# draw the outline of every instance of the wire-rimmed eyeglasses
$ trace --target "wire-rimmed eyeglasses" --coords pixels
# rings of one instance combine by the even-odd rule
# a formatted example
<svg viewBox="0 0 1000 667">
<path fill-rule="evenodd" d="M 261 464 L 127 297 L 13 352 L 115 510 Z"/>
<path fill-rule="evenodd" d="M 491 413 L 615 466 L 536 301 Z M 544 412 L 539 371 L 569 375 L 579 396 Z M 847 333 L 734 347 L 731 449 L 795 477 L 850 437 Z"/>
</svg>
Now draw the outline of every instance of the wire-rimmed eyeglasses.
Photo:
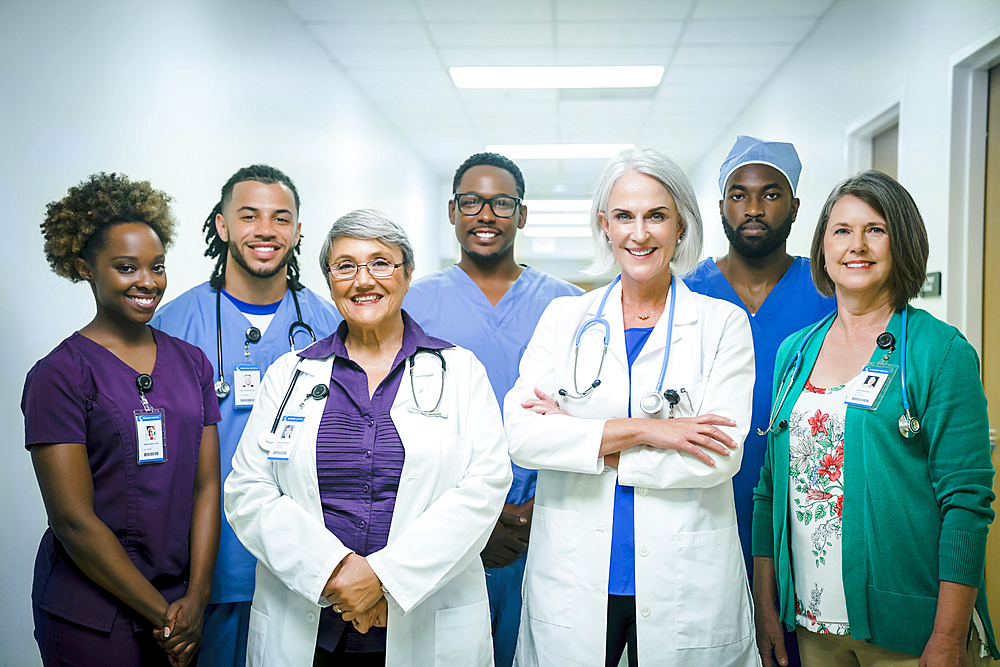
<svg viewBox="0 0 1000 667">
<path fill-rule="evenodd" d="M 485 204 L 489 204 L 495 216 L 503 218 L 508 218 L 513 216 L 522 200 L 519 198 L 506 195 L 498 195 L 487 199 L 476 193 L 455 193 L 454 198 L 460 212 L 465 215 L 477 215 L 482 209 Z"/>
<path fill-rule="evenodd" d="M 359 265 L 349 261 L 338 262 L 327 266 L 328 274 L 335 280 L 344 280 L 353 279 L 358 273 L 361 267 L 364 267 L 373 278 L 387 278 L 393 275 L 396 269 L 404 265 L 401 263 L 394 263 L 385 259 L 378 258 Z"/>
</svg>

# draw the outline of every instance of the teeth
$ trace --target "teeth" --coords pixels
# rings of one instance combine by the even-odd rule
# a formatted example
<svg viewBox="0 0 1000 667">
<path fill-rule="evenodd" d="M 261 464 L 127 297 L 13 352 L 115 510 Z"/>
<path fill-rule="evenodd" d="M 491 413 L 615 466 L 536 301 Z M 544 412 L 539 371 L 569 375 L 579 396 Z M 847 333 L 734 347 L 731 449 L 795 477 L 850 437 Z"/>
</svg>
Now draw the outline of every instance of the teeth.
<svg viewBox="0 0 1000 667">
<path fill-rule="evenodd" d="M 630 253 L 635 256 L 645 256 L 649 254 L 653 251 L 653 248 L 648 248 L 644 249 L 629 250 Z"/>
<path fill-rule="evenodd" d="M 871 264 L 868 262 L 850 262 L 845 265 L 854 268 L 861 268 L 869 266 Z"/>
<path fill-rule="evenodd" d="M 129 298 L 135 301 L 140 305 L 151 305 L 154 300 L 152 297 L 144 297 L 130 296 Z"/>
<path fill-rule="evenodd" d="M 353 298 L 352 300 L 357 303 L 368 303 L 376 301 L 382 297 L 379 295 L 366 295 L 364 296 L 358 296 Z"/>
<path fill-rule="evenodd" d="M 488 239 L 497 236 L 497 233 L 493 232 L 475 232 L 475 235 L 479 238 L 484 239 Z"/>
</svg>

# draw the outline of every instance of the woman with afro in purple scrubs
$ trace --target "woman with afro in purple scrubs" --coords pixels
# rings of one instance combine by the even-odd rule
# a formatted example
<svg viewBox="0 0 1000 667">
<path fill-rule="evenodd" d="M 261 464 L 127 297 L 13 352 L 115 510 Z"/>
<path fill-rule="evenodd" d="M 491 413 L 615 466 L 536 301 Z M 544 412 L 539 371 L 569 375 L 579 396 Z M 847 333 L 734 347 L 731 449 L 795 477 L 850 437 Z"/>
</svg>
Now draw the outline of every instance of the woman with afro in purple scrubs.
<svg viewBox="0 0 1000 667">
<path fill-rule="evenodd" d="M 211 364 L 199 349 L 147 326 L 167 287 L 163 248 L 170 244 L 174 223 L 168 196 L 144 182 L 132 182 L 123 175 L 101 173 L 70 189 L 64 199 L 49 204 L 43 227 L 46 257 L 55 273 L 74 282 L 88 281 L 97 304 L 94 320 L 64 340 L 28 372 L 22 400 L 26 439 L 49 520 L 36 557 L 32 594 L 35 634 L 45 666 L 147 665 L 189 665 L 197 652 L 219 537 L 220 513 L 219 449 L 216 422 L 220 420 Z"/>
</svg>

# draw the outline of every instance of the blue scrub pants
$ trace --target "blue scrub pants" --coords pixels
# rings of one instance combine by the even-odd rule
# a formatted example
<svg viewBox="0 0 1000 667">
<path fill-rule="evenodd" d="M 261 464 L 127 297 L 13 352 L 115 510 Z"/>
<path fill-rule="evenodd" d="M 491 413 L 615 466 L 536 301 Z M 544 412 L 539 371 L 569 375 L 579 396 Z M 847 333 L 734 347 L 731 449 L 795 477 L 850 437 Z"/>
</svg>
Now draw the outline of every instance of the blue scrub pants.
<svg viewBox="0 0 1000 667">
<path fill-rule="evenodd" d="M 522 584 L 526 560 L 526 553 L 505 568 L 485 569 L 487 587 L 491 612 L 495 667 L 512 667 L 519 627 L 522 602 Z"/>
<path fill-rule="evenodd" d="M 204 615 L 203 636 L 196 664 L 200 667 L 244 667 L 246 663 L 247 647 L 251 601 L 230 603 L 214 604 L 207 605 Z"/>
</svg>

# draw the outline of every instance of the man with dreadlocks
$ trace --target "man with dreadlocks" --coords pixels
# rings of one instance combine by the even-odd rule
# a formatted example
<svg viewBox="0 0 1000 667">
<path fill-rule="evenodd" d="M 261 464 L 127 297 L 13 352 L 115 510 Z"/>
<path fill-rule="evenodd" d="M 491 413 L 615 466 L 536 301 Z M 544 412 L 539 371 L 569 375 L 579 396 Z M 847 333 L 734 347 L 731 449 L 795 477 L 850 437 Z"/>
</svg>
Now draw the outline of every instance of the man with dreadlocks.
<svg viewBox="0 0 1000 667">
<path fill-rule="evenodd" d="M 218 259 L 210 280 L 191 289 L 158 310 L 151 325 L 199 347 L 213 362 L 222 421 L 218 424 L 221 453 L 221 474 L 223 482 L 232 470 L 232 458 L 247 421 L 261 378 L 270 364 L 289 350 L 290 341 L 299 350 L 311 342 L 310 332 L 320 339 L 335 331 L 340 319 L 333 304 L 300 285 L 297 258 L 300 233 L 298 192 L 289 177 L 271 166 L 254 165 L 238 170 L 222 188 L 221 198 L 204 223 L 208 257 Z M 256 560 L 240 543 L 227 521 L 223 520 L 220 545 L 204 625 L 199 664 L 214 667 L 244 666 L 251 602 L 253 597 Z"/>
</svg>

